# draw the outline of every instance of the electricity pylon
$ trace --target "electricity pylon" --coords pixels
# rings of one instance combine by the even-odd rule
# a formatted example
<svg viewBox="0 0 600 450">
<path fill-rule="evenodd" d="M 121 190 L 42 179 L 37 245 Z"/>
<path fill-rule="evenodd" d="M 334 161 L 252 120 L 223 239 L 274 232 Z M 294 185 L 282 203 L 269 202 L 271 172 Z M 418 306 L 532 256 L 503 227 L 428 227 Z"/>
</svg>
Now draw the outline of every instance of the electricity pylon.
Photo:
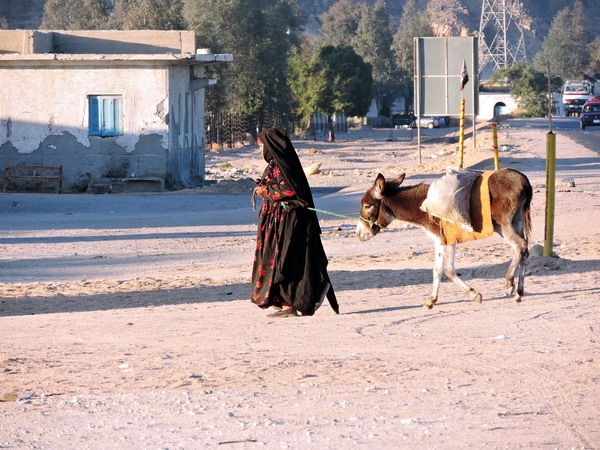
<svg viewBox="0 0 600 450">
<path fill-rule="evenodd" d="M 484 69 L 490 72 L 509 67 L 517 61 L 526 61 L 527 59 L 520 14 L 522 6 L 518 0 L 483 0 L 479 34 L 479 73 L 481 79 Z"/>
</svg>

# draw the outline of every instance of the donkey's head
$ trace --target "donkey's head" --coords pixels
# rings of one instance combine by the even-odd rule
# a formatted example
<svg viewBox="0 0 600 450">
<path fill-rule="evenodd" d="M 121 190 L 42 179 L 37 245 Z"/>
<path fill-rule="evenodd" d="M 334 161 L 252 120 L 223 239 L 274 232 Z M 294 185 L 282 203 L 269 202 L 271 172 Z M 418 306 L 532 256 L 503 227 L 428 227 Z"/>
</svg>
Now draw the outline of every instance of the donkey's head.
<svg viewBox="0 0 600 450">
<path fill-rule="evenodd" d="M 403 174 L 397 178 L 386 182 L 383 175 L 379 173 L 373 185 L 362 197 L 361 202 L 360 218 L 358 219 L 356 232 L 358 237 L 361 241 L 365 241 L 374 236 L 383 228 L 390 224 L 394 219 L 390 211 L 382 204 L 387 193 L 386 191 L 393 187 L 397 189 L 404 179 L 406 174 Z"/>
</svg>

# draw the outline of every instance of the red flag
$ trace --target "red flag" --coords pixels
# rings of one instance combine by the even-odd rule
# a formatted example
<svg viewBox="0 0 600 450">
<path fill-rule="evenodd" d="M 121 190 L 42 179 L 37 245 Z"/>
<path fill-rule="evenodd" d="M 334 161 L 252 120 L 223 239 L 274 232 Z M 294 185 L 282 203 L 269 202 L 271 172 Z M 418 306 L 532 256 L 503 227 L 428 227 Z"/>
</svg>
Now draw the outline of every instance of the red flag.
<svg viewBox="0 0 600 450">
<path fill-rule="evenodd" d="M 463 59 L 463 63 L 461 71 L 461 79 L 460 90 L 462 91 L 469 80 L 469 77 L 467 69 L 466 61 L 467 60 Z"/>
</svg>

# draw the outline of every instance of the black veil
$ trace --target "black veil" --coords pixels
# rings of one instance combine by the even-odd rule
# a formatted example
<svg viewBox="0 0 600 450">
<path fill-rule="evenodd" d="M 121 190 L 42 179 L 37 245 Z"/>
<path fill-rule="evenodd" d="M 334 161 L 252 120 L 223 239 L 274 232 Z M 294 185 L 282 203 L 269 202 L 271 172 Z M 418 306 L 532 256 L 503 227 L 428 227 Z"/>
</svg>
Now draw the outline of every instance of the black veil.
<svg viewBox="0 0 600 450">
<path fill-rule="evenodd" d="M 271 128 L 261 131 L 257 136 L 264 145 L 263 154 L 264 158 L 269 164 L 273 159 L 283 173 L 283 176 L 296 193 L 297 197 L 304 206 L 314 208 L 314 202 L 308 181 L 295 149 L 287 135 L 286 131 L 280 128 Z"/>
</svg>

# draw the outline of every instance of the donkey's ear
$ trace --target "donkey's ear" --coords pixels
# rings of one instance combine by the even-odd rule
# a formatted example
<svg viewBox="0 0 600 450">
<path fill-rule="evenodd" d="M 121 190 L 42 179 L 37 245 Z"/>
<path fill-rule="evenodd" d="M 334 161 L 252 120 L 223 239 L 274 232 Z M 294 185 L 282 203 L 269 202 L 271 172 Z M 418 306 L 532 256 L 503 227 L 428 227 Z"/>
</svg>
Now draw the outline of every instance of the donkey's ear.
<svg viewBox="0 0 600 450">
<path fill-rule="evenodd" d="M 383 195 L 383 192 L 385 188 L 385 180 L 384 176 L 380 173 L 378 173 L 372 189 L 372 193 L 373 197 L 377 199 L 381 199 Z"/>
<path fill-rule="evenodd" d="M 405 172 L 398 177 L 392 180 L 389 180 L 388 183 L 391 184 L 398 185 L 398 186 L 404 181 L 405 177 Z"/>
</svg>

